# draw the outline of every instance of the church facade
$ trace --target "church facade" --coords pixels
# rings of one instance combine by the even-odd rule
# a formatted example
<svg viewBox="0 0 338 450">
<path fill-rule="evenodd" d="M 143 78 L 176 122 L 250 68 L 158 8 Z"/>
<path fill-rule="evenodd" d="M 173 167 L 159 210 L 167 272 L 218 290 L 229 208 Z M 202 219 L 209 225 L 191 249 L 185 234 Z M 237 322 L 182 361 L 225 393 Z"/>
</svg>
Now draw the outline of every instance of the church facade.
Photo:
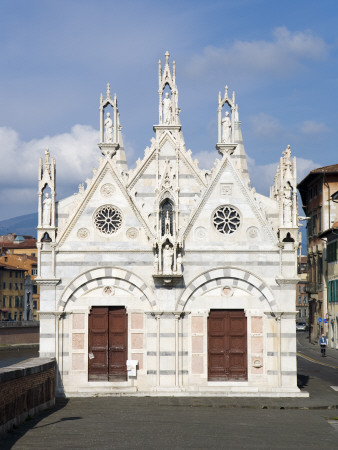
<svg viewBox="0 0 338 450">
<path fill-rule="evenodd" d="M 100 159 L 91 179 L 79 187 L 78 193 L 59 201 L 55 201 L 56 162 L 47 149 L 39 167 L 38 281 L 41 289 L 40 330 L 40 356 L 56 357 L 58 369 L 57 394 L 62 395 L 242 395 L 293 396 L 301 395 L 297 387 L 295 308 L 295 288 L 297 281 L 297 250 L 299 243 L 296 185 L 296 161 L 291 159 L 289 147 L 283 152 L 269 197 L 261 195 L 251 188 L 235 95 L 219 94 L 217 148 L 219 156 L 210 170 L 201 170 L 186 148 L 182 132 L 174 62 L 171 70 L 168 51 L 163 65 L 159 62 L 159 115 L 154 137 L 133 170 L 128 168 L 123 143 L 116 96 L 111 96 L 109 84 L 105 95 L 100 97 Z"/>
</svg>

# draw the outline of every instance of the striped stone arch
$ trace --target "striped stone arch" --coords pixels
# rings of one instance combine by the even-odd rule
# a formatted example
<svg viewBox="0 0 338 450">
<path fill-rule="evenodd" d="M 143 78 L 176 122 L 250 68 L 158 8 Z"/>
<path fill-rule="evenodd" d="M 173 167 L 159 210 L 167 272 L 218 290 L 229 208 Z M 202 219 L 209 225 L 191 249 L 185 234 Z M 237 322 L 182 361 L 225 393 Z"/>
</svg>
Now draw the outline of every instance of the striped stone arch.
<svg viewBox="0 0 338 450">
<path fill-rule="evenodd" d="M 110 283 L 114 286 L 123 289 L 139 298 L 141 302 L 148 301 L 152 310 L 156 305 L 156 298 L 153 292 L 146 284 L 143 280 L 133 273 L 125 269 L 114 267 L 101 267 L 97 268 L 91 269 L 79 275 L 68 284 L 64 290 L 59 300 L 58 305 L 58 310 L 64 310 L 69 301 L 75 302 L 77 298 L 90 291 L 104 285 L 104 280 L 110 280 Z M 112 284 L 111 280 L 115 280 Z"/>
<path fill-rule="evenodd" d="M 189 283 L 176 304 L 176 311 L 184 311 L 188 302 L 192 302 L 198 297 L 210 290 L 219 287 L 224 283 L 231 287 L 242 289 L 255 296 L 262 302 L 266 301 L 268 304 L 271 311 L 276 308 L 277 303 L 271 291 L 265 282 L 252 273 L 242 269 L 234 267 L 222 267 L 207 271 L 198 276 Z"/>
</svg>

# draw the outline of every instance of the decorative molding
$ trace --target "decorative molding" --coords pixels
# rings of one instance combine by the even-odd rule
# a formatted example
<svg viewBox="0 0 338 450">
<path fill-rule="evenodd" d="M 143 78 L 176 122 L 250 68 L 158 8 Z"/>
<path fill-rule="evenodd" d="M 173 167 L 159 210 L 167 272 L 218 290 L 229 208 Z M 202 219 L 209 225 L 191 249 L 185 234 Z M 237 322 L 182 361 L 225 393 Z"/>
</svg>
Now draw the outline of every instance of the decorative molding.
<svg viewBox="0 0 338 450">
<path fill-rule="evenodd" d="M 35 280 L 36 283 L 40 285 L 44 285 L 55 286 L 62 280 L 59 278 L 40 278 L 36 277 Z"/>
</svg>

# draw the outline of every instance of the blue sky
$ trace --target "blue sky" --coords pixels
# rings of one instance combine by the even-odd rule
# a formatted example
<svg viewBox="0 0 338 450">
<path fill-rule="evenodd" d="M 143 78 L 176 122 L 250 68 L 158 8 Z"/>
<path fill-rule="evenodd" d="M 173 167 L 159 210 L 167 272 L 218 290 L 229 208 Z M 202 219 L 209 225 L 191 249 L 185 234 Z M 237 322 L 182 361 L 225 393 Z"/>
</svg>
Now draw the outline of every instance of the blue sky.
<svg viewBox="0 0 338 450">
<path fill-rule="evenodd" d="M 38 159 L 48 146 L 57 163 L 57 191 L 59 199 L 77 191 L 78 185 L 90 176 L 100 154 L 98 147 L 99 97 L 110 81 L 112 91 L 117 93 L 129 168 L 134 167 L 136 158 L 141 157 L 153 134 L 152 126 L 158 121 L 158 61 L 167 49 L 176 65 L 182 128 L 187 146 L 200 161 L 200 167 L 209 168 L 218 155 L 215 146 L 217 138 L 217 96 L 227 83 L 230 92 L 235 89 L 252 184 L 260 193 L 267 194 L 281 153 L 289 143 L 298 161 L 299 182 L 311 168 L 337 163 L 338 120 L 337 93 L 338 84 L 337 39 L 338 3 L 334 0 L 298 0 L 277 2 L 269 0 L 177 1 L 166 2 L 148 1 L 83 0 L 71 1 L 1 0 L 0 5 L 0 220 L 36 211 Z"/>
</svg>

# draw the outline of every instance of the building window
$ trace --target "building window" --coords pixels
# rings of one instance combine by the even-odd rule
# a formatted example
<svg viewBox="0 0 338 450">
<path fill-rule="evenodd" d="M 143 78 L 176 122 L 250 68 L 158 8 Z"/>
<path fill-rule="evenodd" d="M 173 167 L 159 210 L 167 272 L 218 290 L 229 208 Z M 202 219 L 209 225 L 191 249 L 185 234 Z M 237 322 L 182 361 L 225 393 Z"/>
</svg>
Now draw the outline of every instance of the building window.
<svg viewBox="0 0 338 450">
<path fill-rule="evenodd" d="M 37 302 L 35 299 L 33 302 L 33 309 L 37 309 Z"/>
<path fill-rule="evenodd" d="M 12 316 L 11 312 L 9 312 L 8 319 L 10 322 L 12 320 Z"/>
<path fill-rule="evenodd" d="M 24 289 L 23 288 L 23 283 L 20 283 L 20 290 Z"/>
<path fill-rule="evenodd" d="M 17 312 L 15 312 L 14 315 L 14 319 L 16 322 L 17 318 Z"/>
<path fill-rule="evenodd" d="M 9 296 L 9 308 L 13 307 L 12 306 L 12 296 Z"/>
<path fill-rule="evenodd" d="M 6 289 L 6 282 L 3 282 L 3 289 Z"/>
<path fill-rule="evenodd" d="M 12 283 L 10 281 L 9 286 L 9 290 L 12 290 Z"/>
<path fill-rule="evenodd" d="M 11 270 L 9 276 L 12 277 L 12 272 Z"/>
<path fill-rule="evenodd" d="M 95 212 L 94 217 L 94 223 L 97 229 L 102 233 L 110 235 L 117 232 L 120 228 L 122 224 L 122 213 L 115 207 L 111 205 L 108 205 L 101 207 Z"/>
<path fill-rule="evenodd" d="M 240 215 L 238 211 L 233 207 L 229 205 L 225 205 L 220 207 L 214 212 L 213 217 L 213 225 L 217 231 L 223 234 L 231 234 L 235 232 L 239 228 L 240 224 Z"/>
<path fill-rule="evenodd" d="M 19 290 L 18 285 L 18 283 L 15 283 L 15 290 Z"/>
<path fill-rule="evenodd" d="M 37 294 L 38 292 L 38 286 L 34 284 L 33 287 L 33 294 Z"/>
<path fill-rule="evenodd" d="M 24 306 L 24 297 L 22 296 L 20 296 L 20 307 L 23 308 Z"/>
<path fill-rule="evenodd" d="M 6 297 L 7 296 L 3 295 L 2 302 L 2 307 L 6 307 Z"/>
<path fill-rule="evenodd" d="M 20 301 L 18 296 L 15 296 L 15 307 L 18 308 L 19 308 L 19 303 L 20 305 L 19 301 Z"/>
<path fill-rule="evenodd" d="M 38 274 L 37 268 L 32 268 L 32 275 L 37 275 L 37 272 Z"/>
<path fill-rule="evenodd" d="M 328 243 L 327 247 L 327 251 L 326 256 L 327 262 L 333 262 L 338 260 L 338 241 L 336 241 Z"/>
<path fill-rule="evenodd" d="M 330 303 L 334 303 L 338 302 L 338 280 L 333 280 L 328 282 L 328 300 Z"/>
<path fill-rule="evenodd" d="M 22 312 L 20 312 L 19 316 L 19 320 L 22 321 Z"/>
</svg>

